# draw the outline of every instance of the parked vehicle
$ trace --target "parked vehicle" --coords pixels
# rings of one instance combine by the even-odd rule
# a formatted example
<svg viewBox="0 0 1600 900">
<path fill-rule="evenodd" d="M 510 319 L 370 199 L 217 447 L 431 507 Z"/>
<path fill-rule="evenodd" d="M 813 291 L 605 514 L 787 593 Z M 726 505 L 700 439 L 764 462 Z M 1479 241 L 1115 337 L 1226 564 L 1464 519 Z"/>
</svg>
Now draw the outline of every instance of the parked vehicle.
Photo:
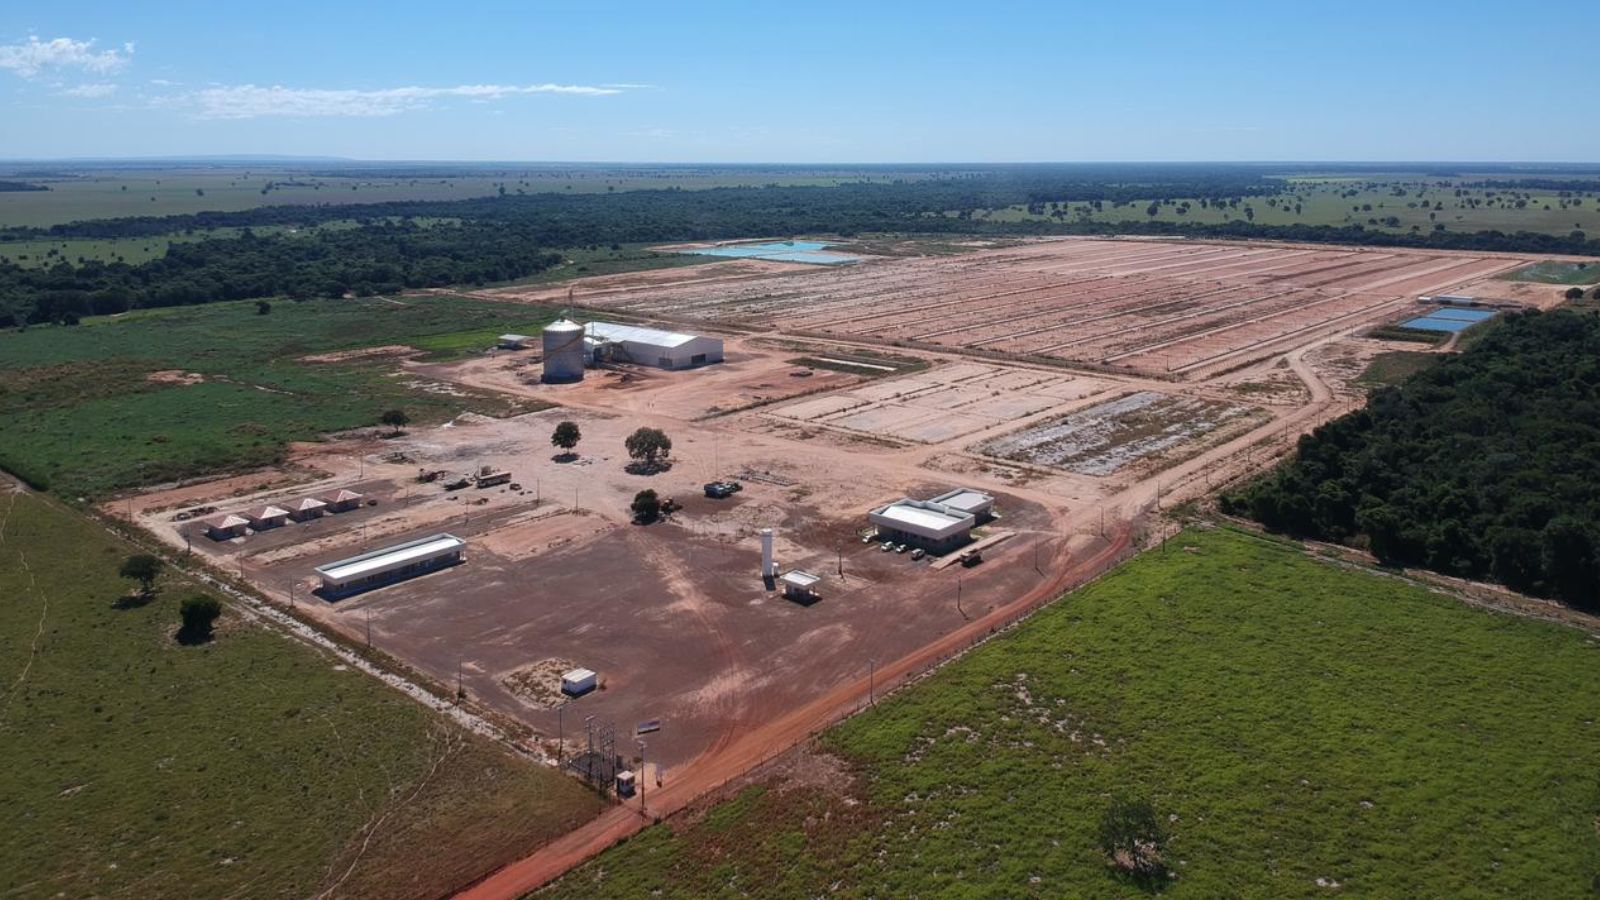
<svg viewBox="0 0 1600 900">
<path fill-rule="evenodd" d="M 882 552 L 891 552 L 894 548 L 894 543 L 891 541 L 885 541 L 881 544 L 880 548 Z"/>
<path fill-rule="evenodd" d="M 895 546 L 895 552 L 902 554 L 906 553 L 909 549 L 907 544 L 903 543 L 900 543 Z"/>
<path fill-rule="evenodd" d="M 917 548 L 911 551 L 911 559 L 914 561 L 918 561 L 924 558 L 926 551 L 921 548 Z"/>
</svg>

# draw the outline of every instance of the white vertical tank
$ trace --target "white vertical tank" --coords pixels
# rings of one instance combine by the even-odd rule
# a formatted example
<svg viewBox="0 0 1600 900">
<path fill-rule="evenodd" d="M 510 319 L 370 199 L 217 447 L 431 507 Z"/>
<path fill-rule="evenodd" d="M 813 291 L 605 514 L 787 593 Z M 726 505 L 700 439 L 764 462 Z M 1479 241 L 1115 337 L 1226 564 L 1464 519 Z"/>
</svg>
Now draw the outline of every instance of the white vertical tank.
<svg viewBox="0 0 1600 900">
<path fill-rule="evenodd" d="M 568 319 L 562 318 L 545 327 L 542 333 L 543 369 L 543 381 L 550 383 L 582 381 L 584 374 L 584 327 Z"/>
<path fill-rule="evenodd" d="M 761 533 L 762 553 L 761 574 L 763 578 L 776 577 L 776 567 L 774 559 L 774 536 L 772 528 L 762 528 Z"/>
</svg>

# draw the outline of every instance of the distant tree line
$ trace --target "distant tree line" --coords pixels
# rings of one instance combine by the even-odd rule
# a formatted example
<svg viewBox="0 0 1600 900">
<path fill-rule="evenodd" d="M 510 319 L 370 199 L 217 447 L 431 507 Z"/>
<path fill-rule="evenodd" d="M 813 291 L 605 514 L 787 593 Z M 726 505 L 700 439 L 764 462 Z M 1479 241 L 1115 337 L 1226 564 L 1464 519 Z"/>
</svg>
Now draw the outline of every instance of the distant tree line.
<svg viewBox="0 0 1600 900">
<path fill-rule="evenodd" d="M 65 262 L 42 268 L 24 268 L 14 263 L 0 263 L 0 327 L 43 322 L 72 322 L 83 316 L 113 314 L 130 309 L 186 305 L 226 300 L 284 296 L 294 299 L 371 295 L 418 288 L 506 281 L 539 273 L 562 262 L 561 254 L 540 249 L 518 235 L 484 222 L 422 228 L 406 223 L 376 223 L 360 228 L 285 236 L 252 234 L 171 245 L 164 257 L 137 265 L 91 261 L 75 266 Z"/>
<path fill-rule="evenodd" d="M 0 180 L 0 193 L 13 192 L 27 192 L 50 191 L 48 186 L 25 182 L 6 180 Z"/>
<path fill-rule="evenodd" d="M 525 277 L 558 262 L 551 249 L 630 243 L 731 239 L 755 235 L 832 233 L 846 236 L 886 232 L 1008 235 L 1123 234 L 1278 240 L 1483 251 L 1541 252 L 1600 256 L 1600 243 L 1576 231 L 1564 236 L 1500 231 L 1394 234 L 1359 226 L 1266 225 L 1236 220 L 1218 224 L 1151 221 L 1130 208 L 1130 220 L 1118 223 L 1064 220 L 986 221 L 973 215 L 976 211 L 1032 203 L 1054 191 L 1078 192 L 1056 168 L 1013 167 L 996 174 L 820 187 L 676 189 L 584 194 L 546 193 L 448 201 L 271 207 L 164 217 L 138 217 L 0 230 L 0 257 L 8 241 L 73 238 L 113 239 L 205 234 L 209 229 L 291 226 L 309 230 L 283 237 L 252 234 L 173 244 L 164 257 L 138 265 L 99 262 L 61 263 L 42 269 L 0 262 L 0 327 L 127 309 L 270 296 L 331 296 L 453 284 L 479 284 Z M 1148 195 L 1156 181 L 1173 194 L 1213 189 L 1231 198 L 1244 189 L 1268 189 L 1260 173 L 1222 171 L 1205 180 L 1197 167 L 1107 169 L 1101 191 L 1110 197 L 1124 191 Z M 311 230 L 315 225 L 353 220 L 358 227 Z M 437 222 L 425 228 L 414 222 L 421 217 Z"/>
<path fill-rule="evenodd" d="M 1494 580 L 1524 593 L 1555 598 L 1589 611 L 1600 610 L 1600 416 L 1600 315 L 1570 310 L 1510 315 L 1467 351 L 1411 377 L 1401 385 L 1374 390 L 1365 409 L 1334 421 L 1301 438 L 1295 458 L 1246 490 L 1224 498 L 1224 508 L 1290 534 L 1368 547 L 1383 563 L 1424 567 L 1455 576 Z"/>
</svg>

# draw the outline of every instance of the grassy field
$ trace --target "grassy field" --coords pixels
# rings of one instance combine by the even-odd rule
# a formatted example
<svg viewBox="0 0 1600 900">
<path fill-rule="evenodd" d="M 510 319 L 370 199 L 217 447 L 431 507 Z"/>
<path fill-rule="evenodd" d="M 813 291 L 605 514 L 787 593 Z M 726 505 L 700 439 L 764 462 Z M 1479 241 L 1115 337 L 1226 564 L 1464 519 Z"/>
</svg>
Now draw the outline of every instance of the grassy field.
<svg viewBox="0 0 1600 900">
<path fill-rule="evenodd" d="M 269 315 L 258 315 L 253 302 L 152 310 L 87 320 L 77 327 L 54 326 L 0 333 L 0 465 L 66 496 L 95 496 L 124 486 L 277 461 L 289 441 L 315 440 L 325 432 L 375 424 L 383 409 L 402 407 L 419 425 L 443 421 L 467 410 L 502 416 L 540 408 L 533 401 L 435 383 L 405 374 L 393 356 L 310 362 L 304 356 L 368 347 L 408 343 L 438 360 L 463 355 L 488 345 L 493 335 L 508 331 L 536 333 L 555 311 L 442 296 L 275 303 Z M 177 383 L 160 373 L 185 373 L 193 383 Z"/>
<path fill-rule="evenodd" d="M 1375 356 L 1355 382 L 1359 385 L 1370 387 L 1399 384 L 1415 374 L 1438 363 L 1446 357 L 1440 354 L 1415 351 L 1398 350 L 1381 353 Z"/>
<path fill-rule="evenodd" d="M 144 237 L 109 239 L 72 238 L 0 242 L 0 262 L 13 262 L 25 268 L 49 267 L 64 261 L 76 265 L 89 261 L 120 262 L 136 265 L 163 257 L 172 244 L 193 242 L 207 239 L 237 237 L 245 229 L 226 227 Z M 259 226 L 250 230 L 259 235 L 307 234 L 319 231 L 344 230 L 358 227 L 359 223 L 352 219 L 326 222 L 310 228 L 290 228 L 282 226 Z M 421 227 L 460 222 L 450 218 L 415 217 L 410 220 Z"/>
<path fill-rule="evenodd" d="M 342 896 L 435 897 L 505 862 L 596 813 L 598 800 L 572 781 L 469 735 L 375 680 L 227 609 L 212 642 L 182 647 L 174 639 L 179 601 L 196 590 L 176 577 L 165 578 L 155 599 L 145 605 L 118 604 L 130 589 L 115 573 L 131 548 L 85 519 L 37 495 L 13 494 L 0 484 L 0 753 L 7 765 L 0 792 L 0 897 L 311 896 L 338 883 Z"/>
<path fill-rule="evenodd" d="M 1265 225 L 1358 225 L 1390 233 L 1431 232 L 1437 224 L 1456 232 L 1487 230 L 1542 232 L 1563 235 L 1575 230 L 1600 234 L 1600 196 L 1562 198 L 1557 192 L 1517 191 L 1514 200 L 1506 190 L 1463 188 L 1464 194 L 1457 197 L 1455 188 L 1423 187 L 1413 180 L 1398 181 L 1407 193 L 1397 197 L 1394 184 L 1371 187 L 1365 178 L 1358 182 L 1292 178 L 1293 192 L 1279 196 L 1244 198 L 1238 205 L 1202 204 L 1194 198 L 1150 198 L 1118 207 L 1108 201 L 1098 211 L 1083 203 L 1067 203 L 1062 217 L 1054 216 L 1054 206 L 1039 214 L 1021 206 L 992 209 L 973 216 L 977 221 L 1087 221 L 1111 223 L 1156 221 L 1219 224 L 1229 221 L 1251 221 Z M 1159 202 L 1153 216 L 1147 212 L 1152 201 Z"/>
<path fill-rule="evenodd" d="M 701 167 L 512 167 L 501 170 L 470 170 L 446 165 L 447 173 L 379 176 L 355 171 L 340 175 L 320 172 L 324 168 L 132 168 L 124 170 L 98 168 L 33 178 L 25 171 L 5 177 L 49 186 L 49 191 L 0 193 L 0 226 L 46 226 L 87 219 L 188 214 L 205 211 L 236 211 L 271 205 L 366 203 L 471 199 L 505 193 L 585 193 L 676 188 L 687 190 L 768 185 L 829 186 L 850 182 L 926 177 L 922 172 L 828 170 L 815 168 Z"/>
<path fill-rule="evenodd" d="M 1225 530 L 1190 530 L 1041 613 L 1019 628 L 822 736 L 820 750 L 844 762 L 833 777 L 775 781 L 747 789 L 696 821 L 653 827 L 547 890 L 553 897 L 915 896 L 1100 897 L 1140 895 L 1140 888 L 1113 875 L 1097 845 L 1098 822 L 1114 797 L 1146 800 L 1167 828 L 1164 861 L 1176 875 L 1163 892 L 1172 897 L 1317 897 L 1321 896 L 1592 897 L 1599 868 L 1600 642 L 1576 630 L 1485 612 L 1396 580 L 1311 559 L 1296 546 Z"/>
<path fill-rule="evenodd" d="M 1503 280 L 1527 281 L 1550 284 L 1567 285 L 1588 285 L 1600 282 L 1600 263 L 1582 263 L 1550 262 L 1539 263 L 1498 276 Z"/>
</svg>

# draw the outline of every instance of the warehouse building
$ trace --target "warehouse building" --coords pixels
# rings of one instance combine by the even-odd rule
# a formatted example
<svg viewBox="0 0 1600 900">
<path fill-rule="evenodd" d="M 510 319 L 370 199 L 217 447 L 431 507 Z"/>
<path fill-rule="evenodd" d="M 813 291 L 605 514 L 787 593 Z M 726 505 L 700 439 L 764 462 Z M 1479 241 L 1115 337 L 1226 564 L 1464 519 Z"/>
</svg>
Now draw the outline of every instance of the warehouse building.
<svg viewBox="0 0 1600 900">
<path fill-rule="evenodd" d="M 933 498 L 929 502 L 941 504 L 957 511 L 970 514 L 975 518 L 976 524 L 982 524 L 993 519 L 994 497 L 982 492 L 965 488 L 958 488 Z"/>
<path fill-rule="evenodd" d="M 342 598 L 464 562 L 465 541 L 447 533 L 432 536 L 365 553 L 314 568 L 321 581 L 320 592 L 325 598 Z"/>
<path fill-rule="evenodd" d="M 876 528 L 879 539 L 921 548 L 931 553 L 940 554 L 946 553 L 970 542 L 972 529 L 981 517 L 985 520 L 992 517 L 993 496 L 969 489 L 957 489 L 930 500 L 903 499 L 871 511 L 868 519 Z"/>
<path fill-rule="evenodd" d="M 584 326 L 584 350 L 586 358 L 593 363 L 612 361 L 670 369 L 689 368 L 724 361 L 724 348 L 722 339 L 636 326 L 591 321 Z"/>
</svg>

